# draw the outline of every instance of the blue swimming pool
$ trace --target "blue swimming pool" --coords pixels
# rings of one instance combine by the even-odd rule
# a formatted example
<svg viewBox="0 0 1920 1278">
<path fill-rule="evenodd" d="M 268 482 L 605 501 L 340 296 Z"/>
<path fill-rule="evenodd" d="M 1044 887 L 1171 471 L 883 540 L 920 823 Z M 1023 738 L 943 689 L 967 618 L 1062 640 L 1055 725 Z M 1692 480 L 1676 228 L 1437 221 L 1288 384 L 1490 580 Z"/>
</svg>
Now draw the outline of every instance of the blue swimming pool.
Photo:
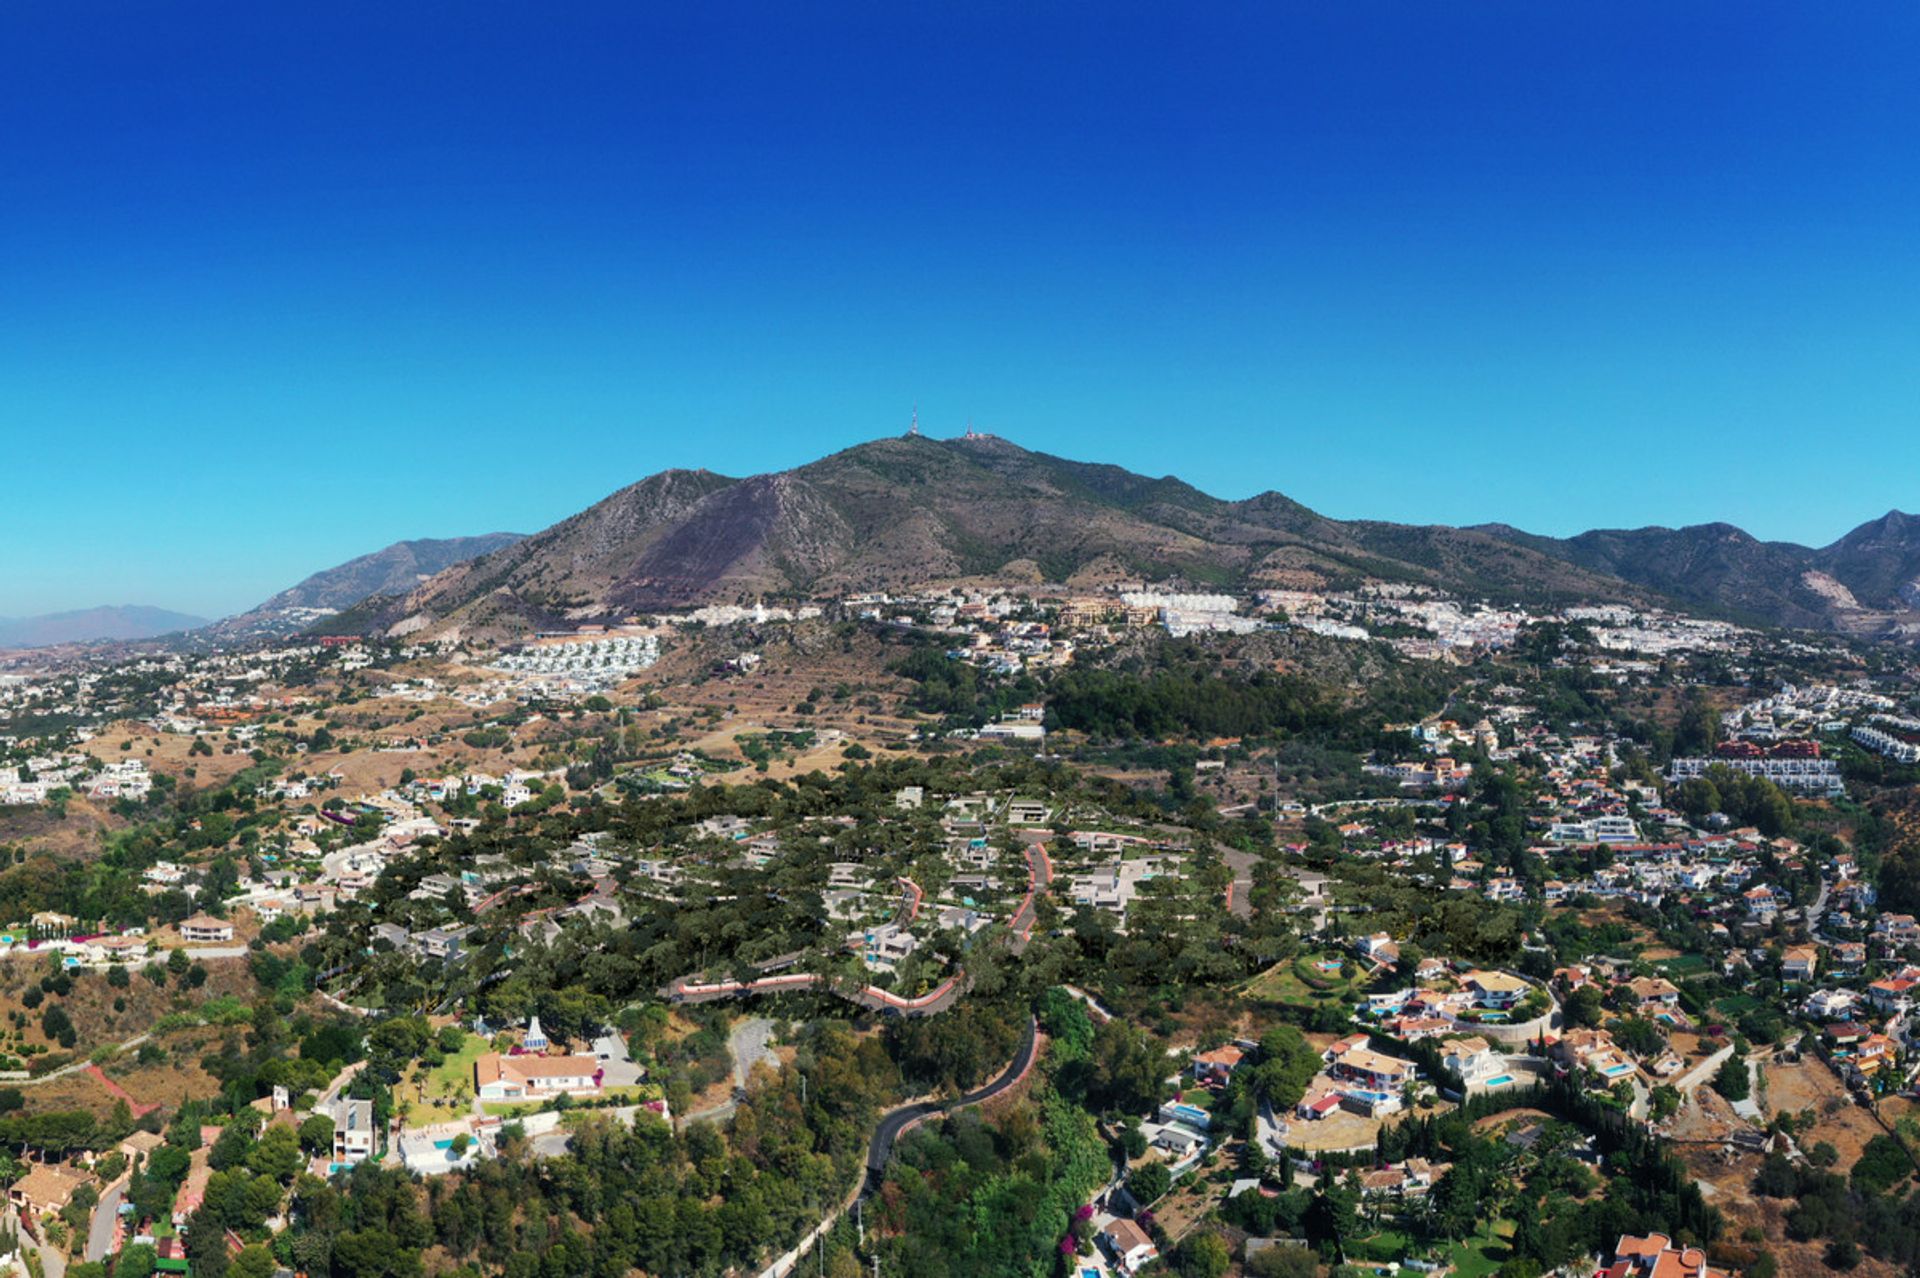
<svg viewBox="0 0 1920 1278">
<path fill-rule="evenodd" d="M 1505 1086 L 1513 1082 L 1515 1078 L 1510 1074 L 1504 1073 L 1488 1080 L 1486 1084 L 1489 1088 Z"/>
</svg>

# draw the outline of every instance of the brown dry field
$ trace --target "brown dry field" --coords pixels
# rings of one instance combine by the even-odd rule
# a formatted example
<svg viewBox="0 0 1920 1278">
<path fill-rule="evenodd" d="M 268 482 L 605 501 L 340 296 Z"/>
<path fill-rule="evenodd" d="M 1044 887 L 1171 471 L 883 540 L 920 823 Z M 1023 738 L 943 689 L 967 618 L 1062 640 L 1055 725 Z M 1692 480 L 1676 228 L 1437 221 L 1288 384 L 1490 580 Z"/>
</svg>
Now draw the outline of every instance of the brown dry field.
<svg viewBox="0 0 1920 1278">
<path fill-rule="evenodd" d="M 67 804 L 65 819 L 58 817 L 46 806 L 0 809 L 0 844 L 17 845 L 32 853 L 43 853 L 57 858 L 89 859 L 101 853 L 105 833 L 125 827 L 126 822 L 111 813 L 106 803 L 75 795 Z"/>
<path fill-rule="evenodd" d="M 1727 1101 L 1709 1087 L 1704 1085 L 1696 1089 L 1692 1102 L 1684 1103 L 1669 1122 L 1668 1134 L 1677 1141 L 1720 1141 L 1734 1130 L 1752 1126 L 1734 1113 Z"/>
<path fill-rule="evenodd" d="M 1475 1131 L 1483 1133 L 1492 1130 L 1504 1128 L 1510 1125 L 1522 1125 L 1534 1121 L 1551 1121 L 1553 1116 L 1541 1110 L 1530 1108 L 1519 1108 L 1488 1115 L 1474 1123 Z"/>
<path fill-rule="evenodd" d="M 161 1106 L 164 1112 L 174 1111 L 186 1098 L 207 1096 L 219 1091 L 220 1081 L 202 1068 L 202 1060 L 222 1050 L 226 1035 L 244 1036 L 244 1028 L 201 1027 L 167 1035 L 160 1045 L 168 1051 L 164 1062 L 140 1066 L 132 1053 L 107 1063 L 102 1070 L 140 1104 Z M 22 1086 L 28 1112 L 84 1109 L 102 1120 L 110 1117 L 119 1099 L 89 1072 L 83 1070 L 42 1083 Z"/>
<path fill-rule="evenodd" d="M 1884 1131 L 1864 1109 L 1852 1103 L 1844 1087 L 1823 1064 L 1806 1056 L 1797 1065 L 1768 1064 L 1764 1068 L 1766 1083 L 1764 1106 L 1770 1114 L 1814 1109 L 1819 1118 L 1814 1128 L 1798 1140 L 1803 1149 L 1823 1140 L 1833 1145 L 1840 1155 L 1836 1170 L 1843 1173 L 1851 1168 L 1866 1143 Z M 1914 1102 L 1891 1097 L 1878 1103 L 1878 1113 L 1890 1124 L 1915 1113 Z"/>
<path fill-rule="evenodd" d="M 15 1051 L 24 1043 L 46 1047 L 52 1052 L 62 1051 L 41 1032 L 41 1018 L 50 1003 L 62 1004 L 76 1031 L 76 1044 L 72 1051 L 82 1056 L 102 1045 L 116 1045 L 147 1030 L 167 1012 L 195 1008 L 219 994 L 250 998 L 257 992 L 245 958 L 205 960 L 209 978 L 200 989 L 180 988 L 170 977 L 164 989 L 134 970 L 127 988 L 119 991 L 108 984 L 104 971 L 72 974 L 71 992 L 63 999 L 47 994 L 38 1008 L 27 1009 L 21 999 L 28 986 L 35 986 L 48 970 L 46 958 L 14 954 L 0 960 L 0 1050 Z M 15 1014 L 23 1016 L 24 1025 L 14 1026 Z"/>
<path fill-rule="evenodd" d="M 1784 1278 L 1811 1278 L 1832 1273 L 1823 1261 L 1824 1242 L 1794 1242 L 1785 1235 L 1784 1216 L 1793 1201 L 1755 1198 L 1749 1189 L 1762 1161 L 1760 1156 L 1746 1155 L 1728 1162 L 1717 1149 L 1686 1145 L 1676 1150 L 1694 1176 L 1709 1204 L 1721 1212 L 1726 1222 L 1723 1237 L 1737 1240 L 1745 1229 L 1757 1226 L 1765 1232 L 1764 1246 L 1774 1254 Z M 1894 1278 L 1898 1267 L 1864 1256 L 1854 1274 L 1873 1278 Z"/>
<path fill-rule="evenodd" d="M 188 753 L 196 738 L 182 734 L 160 733 L 142 723 L 118 722 L 107 726 L 82 749 L 107 763 L 135 758 L 145 762 L 150 772 L 164 772 L 197 789 L 216 788 L 253 763 L 243 748 L 235 746 L 232 754 L 222 752 L 230 743 L 223 729 L 204 735 L 214 752 L 211 756 L 193 756 Z M 123 743 L 130 743 L 131 749 L 122 749 Z"/>
</svg>

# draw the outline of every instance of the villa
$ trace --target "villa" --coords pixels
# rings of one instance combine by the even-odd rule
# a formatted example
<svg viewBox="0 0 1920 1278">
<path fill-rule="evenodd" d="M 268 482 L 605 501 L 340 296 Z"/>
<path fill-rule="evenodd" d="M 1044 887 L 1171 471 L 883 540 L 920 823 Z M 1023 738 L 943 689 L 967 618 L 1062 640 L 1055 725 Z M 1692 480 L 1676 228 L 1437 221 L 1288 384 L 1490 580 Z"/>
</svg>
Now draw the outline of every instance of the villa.
<svg viewBox="0 0 1920 1278">
<path fill-rule="evenodd" d="M 474 1064 L 476 1094 L 481 1101 L 544 1099 L 560 1095 L 598 1095 L 602 1089 L 604 1075 L 599 1061 L 593 1056 L 554 1056 L 532 1055 L 505 1056 L 490 1052 L 479 1057 Z"/>
</svg>

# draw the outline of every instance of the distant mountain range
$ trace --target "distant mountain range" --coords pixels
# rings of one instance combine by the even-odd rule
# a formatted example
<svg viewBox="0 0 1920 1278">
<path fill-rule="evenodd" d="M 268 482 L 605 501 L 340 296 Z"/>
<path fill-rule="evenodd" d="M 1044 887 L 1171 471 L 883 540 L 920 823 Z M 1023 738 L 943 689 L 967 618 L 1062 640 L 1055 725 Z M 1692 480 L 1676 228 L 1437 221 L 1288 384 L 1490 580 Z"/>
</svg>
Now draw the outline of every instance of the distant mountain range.
<svg viewBox="0 0 1920 1278">
<path fill-rule="evenodd" d="M 1759 541 L 1729 525 L 1590 532 L 1567 540 L 1536 536 L 1500 524 L 1461 528 L 1329 519 L 1274 491 L 1236 502 L 1214 498 L 1181 481 L 1036 453 L 988 435 L 942 440 L 917 436 L 875 440 L 792 470 L 738 479 L 703 471 L 669 470 L 638 482 L 548 529 L 447 569 L 403 594 L 373 596 L 332 623 L 350 629 L 435 625 L 498 633 L 710 603 L 914 587 L 967 580 L 1054 582 L 1085 589 L 1124 580 L 1181 580 L 1192 586 L 1341 588 L 1369 580 L 1423 584 L 1466 595 L 1538 604 L 1582 601 L 1660 604 L 1750 623 L 1920 637 L 1920 520 L 1894 512 L 1821 549 Z"/>
<path fill-rule="evenodd" d="M 150 606 L 124 605 L 99 607 L 23 618 L 0 618 L 0 648 L 24 648 L 99 641 L 138 640 L 199 628 L 209 623 L 203 618 Z"/>
<path fill-rule="evenodd" d="M 499 632 L 717 602 L 911 587 L 959 580 L 1052 581 L 1089 589 L 1115 581 L 1182 579 L 1196 586 L 1351 586 L 1369 579 L 1414 582 L 1504 598 L 1653 601 L 1653 593 L 1487 531 L 1330 520 L 1275 492 L 1236 502 L 1214 498 L 1183 482 L 1031 452 L 994 437 L 947 440 L 911 436 L 866 443 L 790 471 L 737 479 L 702 471 L 668 471 L 652 476 L 533 536 L 445 571 L 402 597 L 372 599 L 328 625 L 356 629 L 443 624 Z"/>
<path fill-rule="evenodd" d="M 1920 639 L 1920 518 L 1893 511 L 1821 549 L 1759 540 L 1728 524 L 1594 531 L 1558 540 L 1495 523 L 1463 528 L 1329 519 L 1274 491 L 1236 502 L 1215 498 L 1181 481 L 1032 452 L 990 435 L 941 440 L 911 435 L 866 443 L 788 471 L 736 479 L 702 470 L 668 470 L 645 479 L 538 533 L 406 541 L 317 574 L 203 633 L 217 639 L 314 632 L 363 633 L 427 627 L 495 635 L 707 604 L 913 588 L 940 583 L 1053 583 L 1088 591 L 1122 581 L 1181 582 L 1193 588 L 1347 588 L 1371 581 L 1420 584 L 1471 597 L 1544 605 L 1592 601 L 1662 606 L 1749 623 Z M 98 637 L 139 637 L 203 624 L 175 613 L 130 609 L 64 615 L 49 622 L 123 612 L 162 618 Z"/>
<path fill-rule="evenodd" d="M 1920 518 L 1895 511 L 1857 528 L 1829 546 L 1815 549 L 1787 542 L 1762 542 L 1730 524 L 1717 523 L 1673 529 L 1598 530 L 1564 540 L 1537 536 L 1499 525 L 1483 526 L 1484 531 L 1587 569 L 1647 587 L 1690 609 L 1766 624 L 1857 633 L 1920 633 Z"/>
<path fill-rule="evenodd" d="M 405 594 L 444 569 L 519 541 L 522 534 L 501 532 L 469 537 L 401 541 L 310 576 L 246 612 L 213 624 L 212 631 L 220 637 L 289 634 L 298 632 L 343 609 L 351 608 L 372 596 Z"/>
</svg>

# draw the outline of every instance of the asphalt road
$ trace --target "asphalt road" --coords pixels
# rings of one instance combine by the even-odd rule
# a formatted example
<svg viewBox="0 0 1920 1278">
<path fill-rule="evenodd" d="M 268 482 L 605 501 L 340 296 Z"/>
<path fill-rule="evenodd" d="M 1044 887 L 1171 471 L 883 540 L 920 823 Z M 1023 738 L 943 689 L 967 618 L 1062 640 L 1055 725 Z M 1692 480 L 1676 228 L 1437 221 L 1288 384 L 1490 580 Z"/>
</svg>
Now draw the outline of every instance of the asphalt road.
<svg viewBox="0 0 1920 1278">
<path fill-rule="evenodd" d="M 1033 1063 L 1037 1049 L 1037 1021 L 1030 1019 L 1021 1043 L 1012 1061 L 1000 1075 L 980 1088 L 951 1101 L 916 1102 L 888 1112 L 880 1121 L 869 1144 L 868 1173 L 861 1196 L 868 1196 L 877 1190 L 898 1138 L 913 1123 L 928 1116 L 981 1103 L 1005 1091 L 1022 1078 Z"/>
<path fill-rule="evenodd" d="M 103 1260 L 112 1247 L 119 1207 L 123 1198 L 123 1185 L 117 1185 L 102 1194 L 95 1208 L 84 1256 L 87 1261 Z"/>
</svg>

